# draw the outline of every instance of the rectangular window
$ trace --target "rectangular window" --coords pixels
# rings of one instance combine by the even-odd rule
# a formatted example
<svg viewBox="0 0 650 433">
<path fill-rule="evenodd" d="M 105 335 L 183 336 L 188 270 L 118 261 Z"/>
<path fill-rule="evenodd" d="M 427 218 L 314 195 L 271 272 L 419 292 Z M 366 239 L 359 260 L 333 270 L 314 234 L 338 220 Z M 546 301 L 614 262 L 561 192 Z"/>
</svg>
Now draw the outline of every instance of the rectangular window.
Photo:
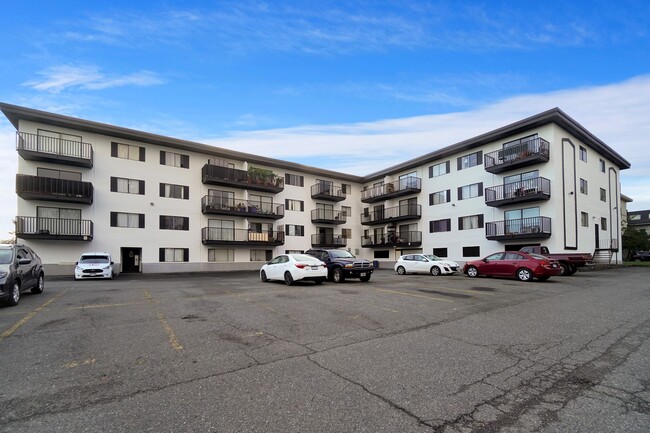
<svg viewBox="0 0 650 433">
<path fill-rule="evenodd" d="M 460 217 L 458 219 L 458 229 L 461 230 L 476 229 L 484 227 L 484 217 L 481 213 L 480 215 L 475 215 Z"/>
<path fill-rule="evenodd" d="M 482 182 L 474 184 L 458 187 L 458 200 L 462 200 L 477 197 L 483 196 L 483 183 Z"/>
<path fill-rule="evenodd" d="M 431 178 L 439 176 L 450 173 L 450 161 L 446 161 L 441 163 L 433 165 L 429 167 L 429 178 Z"/>
<path fill-rule="evenodd" d="M 449 202 L 451 194 L 450 195 L 450 190 L 446 190 L 442 191 L 436 192 L 430 194 L 429 197 L 429 205 L 435 205 Z"/>
<path fill-rule="evenodd" d="M 457 160 L 457 170 L 461 170 L 465 169 L 482 164 L 482 150 L 477 152 L 460 157 Z"/>
<path fill-rule="evenodd" d="M 352 230 L 350 229 L 343 228 L 342 231 L 342 238 L 345 239 L 351 239 L 352 237 Z"/>
<path fill-rule="evenodd" d="M 606 172 L 606 168 L 605 161 L 603 159 L 599 159 L 599 167 L 601 172 L 604 173 Z"/>
<path fill-rule="evenodd" d="M 587 149 L 581 146 L 579 148 L 579 159 L 584 162 L 587 162 Z"/>
<path fill-rule="evenodd" d="M 189 200 L 189 188 L 188 186 L 160 183 L 160 197 L 182 199 Z"/>
<path fill-rule="evenodd" d="M 304 226 L 300 225 L 296 225 L 288 224 L 286 226 L 286 235 L 289 236 L 304 236 Z"/>
<path fill-rule="evenodd" d="M 581 226 L 583 227 L 587 227 L 589 226 L 589 222 L 588 217 L 589 219 L 588 213 L 584 212 L 581 212 Z"/>
<path fill-rule="evenodd" d="M 580 192 L 583 194 L 588 194 L 588 185 L 587 181 L 581 178 L 580 181 Z"/>
<path fill-rule="evenodd" d="M 159 220 L 159 228 L 165 230 L 189 230 L 189 217 L 177 216 L 172 216 L 160 215 Z"/>
<path fill-rule="evenodd" d="M 82 175 L 78 172 L 74 172 L 58 170 L 42 168 L 38 167 L 37 170 L 37 176 L 40 177 L 69 180 L 76 181 L 82 181 Z"/>
<path fill-rule="evenodd" d="M 145 148 L 139 146 L 127 144 L 112 142 L 111 145 L 111 156 L 123 159 L 128 159 L 138 161 L 145 161 Z"/>
<path fill-rule="evenodd" d="M 446 248 L 433 248 L 433 253 L 434 255 L 439 257 L 444 258 L 448 257 L 448 249 Z"/>
<path fill-rule="evenodd" d="M 189 155 L 187 155 L 171 152 L 164 151 L 160 151 L 160 164 L 165 165 L 182 168 L 189 168 Z"/>
<path fill-rule="evenodd" d="M 145 215 L 143 214 L 130 213 L 116 212 L 110 212 L 110 226 L 113 227 L 140 228 L 145 228 Z"/>
<path fill-rule="evenodd" d="M 159 248 L 159 262 L 189 262 L 189 248 Z"/>
<path fill-rule="evenodd" d="M 110 191 L 114 192 L 134 194 L 145 195 L 145 184 L 143 180 L 123 178 L 114 177 L 110 177 Z"/>
<path fill-rule="evenodd" d="M 430 233 L 441 232 L 446 232 L 451 231 L 451 219 L 440 219 L 442 220 L 438 220 L 430 221 L 429 228 Z"/>
<path fill-rule="evenodd" d="M 212 249 L 208 249 L 208 262 L 234 262 L 234 249 L 216 249 L 210 248 Z"/>
<path fill-rule="evenodd" d="M 600 220 L 601 222 L 601 230 L 606 231 L 607 229 L 607 219 L 603 217 L 602 216 Z"/>
<path fill-rule="evenodd" d="M 600 200 L 604 202 L 606 202 L 606 190 L 602 188 L 600 188 Z"/>
<path fill-rule="evenodd" d="M 285 199 L 285 209 L 291 211 L 298 211 L 303 212 L 304 210 L 304 201 L 298 200 L 289 199 Z"/>
<path fill-rule="evenodd" d="M 341 209 L 341 213 L 343 216 L 350 217 L 352 216 L 352 208 L 348 206 L 342 206 Z"/>
<path fill-rule="evenodd" d="M 341 186 L 341 190 L 343 194 L 351 194 L 351 185 L 349 184 L 344 184 L 344 182 Z"/>
<path fill-rule="evenodd" d="M 251 249 L 250 252 L 250 261 L 257 261 L 259 262 L 268 261 L 272 259 L 272 250 Z"/>
<path fill-rule="evenodd" d="M 288 185 L 292 185 L 302 187 L 304 187 L 304 177 L 305 176 L 286 173 L 285 176 L 285 184 Z"/>
<path fill-rule="evenodd" d="M 469 246 L 467 247 L 463 247 L 463 257 L 480 257 L 480 246 Z"/>
</svg>

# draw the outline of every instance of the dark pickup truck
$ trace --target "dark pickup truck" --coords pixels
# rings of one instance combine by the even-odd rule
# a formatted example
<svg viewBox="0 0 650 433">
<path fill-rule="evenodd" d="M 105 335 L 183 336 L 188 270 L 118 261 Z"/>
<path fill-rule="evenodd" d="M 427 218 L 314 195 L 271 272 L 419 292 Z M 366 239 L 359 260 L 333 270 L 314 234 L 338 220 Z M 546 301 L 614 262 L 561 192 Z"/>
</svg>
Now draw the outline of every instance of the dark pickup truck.
<svg viewBox="0 0 650 433">
<path fill-rule="evenodd" d="M 352 254 L 346 250 L 340 249 L 309 249 L 305 253 L 315 257 L 326 263 L 328 270 L 328 279 L 337 283 L 341 283 L 347 278 L 358 278 L 364 282 L 369 281 L 374 270 L 372 262 L 364 259 L 357 258 Z"/>
<path fill-rule="evenodd" d="M 562 269 L 562 275 L 565 276 L 576 274 L 578 268 L 590 265 L 592 264 L 593 258 L 592 254 L 588 253 L 551 253 L 546 246 L 525 246 L 518 251 L 522 252 L 541 255 L 558 261 Z"/>
</svg>

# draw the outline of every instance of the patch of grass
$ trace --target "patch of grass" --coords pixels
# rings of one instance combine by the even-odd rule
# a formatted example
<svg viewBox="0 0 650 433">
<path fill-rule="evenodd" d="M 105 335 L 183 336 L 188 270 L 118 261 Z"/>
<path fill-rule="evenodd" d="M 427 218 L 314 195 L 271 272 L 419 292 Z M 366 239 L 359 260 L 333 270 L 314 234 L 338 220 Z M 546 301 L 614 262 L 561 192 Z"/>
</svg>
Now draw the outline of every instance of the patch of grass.
<svg viewBox="0 0 650 433">
<path fill-rule="evenodd" d="M 650 261 L 641 262 L 629 261 L 624 261 L 624 263 L 626 266 L 645 267 L 650 267 Z"/>
</svg>

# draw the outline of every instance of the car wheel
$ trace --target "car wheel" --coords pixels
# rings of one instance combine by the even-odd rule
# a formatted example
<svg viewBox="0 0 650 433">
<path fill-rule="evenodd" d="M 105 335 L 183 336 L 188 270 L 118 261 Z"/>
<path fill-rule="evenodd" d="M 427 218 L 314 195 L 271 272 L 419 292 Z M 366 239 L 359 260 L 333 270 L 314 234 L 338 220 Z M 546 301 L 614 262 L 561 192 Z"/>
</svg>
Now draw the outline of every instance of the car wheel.
<svg viewBox="0 0 650 433">
<path fill-rule="evenodd" d="M 332 278 L 335 283 L 341 283 L 345 281 L 345 277 L 343 272 L 341 268 L 335 268 L 333 271 Z"/>
<path fill-rule="evenodd" d="M 437 266 L 433 266 L 430 270 L 431 275 L 435 276 L 439 276 L 441 273 L 441 271 L 439 267 Z"/>
<path fill-rule="evenodd" d="M 15 306 L 19 303 L 20 297 L 20 285 L 16 280 L 13 285 L 12 290 L 10 296 L 8 300 L 8 304 L 11 306 Z"/>
<path fill-rule="evenodd" d="M 547 276 L 542 276 L 537 278 L 539 279 L 537 280 L 542 281 L 546 281 L 551 277 Z"/>
<path fill-rule="evenodd" d="M 364 282 L 368 282 L 370 280 L 371 276 L 372 275 L 366 275 L 368 276 L 360 277 L 360 281 Z"/>
<path fill-rule="evenodd" d="M 289 286 L 293 284 L 294 282 L 294 280 L 290 272 L 288 270 L 286 273 L 285 271 L 284 278 L 285 284 Z"/>
<path fill-rule="evenodd" d="M 36 286 L 31 289 L 32 294 L 39 294 L 43 292 L 44 288 L 44 278 L 43 274 L 40 274 L 38 278 Z"/>
<path fill-rule="evenodd" d="M 572 265 L 571 267 L 570 265 L 570 270 L 569 275 L 572 275 L 576 273 L 578 269 L 577 266 Z"/>
<path fill-rule="evenodd" d="M 397 269 L 397 273 L 400 275 L 405 275 L 406 273 L 406 271 L 404 267 L 403 266 L 399 266 Z"/>
<path fill-rule="evenodd" d="M 479 273 L 477 268 L 473 266 L 471 266 L 467 269 L 466 273 L 468 276 L 474 278 L 479 276 Z"/>
<path fill-rule="evenodd" d="M 569 265 L 564 263 L 560 263 L 560 267 L 562 271 L 560 275 L 565 276 L 571 275 L 570 271 L 570 267 Z"/>
<path fill-rule="evenodd" d="M 516 272 L 516 276 L 518 280 L 527 282 L 532 280 L 533 276 L 531 271 L 529 269 L 525 268 L 521 268 Z"/>
<path fill-rule="evenodd" d="M 260 278 L 262 282 L 268 282 L 269 280 L 265 272 L 266 271 L 261 271 Z"/>
</svg>

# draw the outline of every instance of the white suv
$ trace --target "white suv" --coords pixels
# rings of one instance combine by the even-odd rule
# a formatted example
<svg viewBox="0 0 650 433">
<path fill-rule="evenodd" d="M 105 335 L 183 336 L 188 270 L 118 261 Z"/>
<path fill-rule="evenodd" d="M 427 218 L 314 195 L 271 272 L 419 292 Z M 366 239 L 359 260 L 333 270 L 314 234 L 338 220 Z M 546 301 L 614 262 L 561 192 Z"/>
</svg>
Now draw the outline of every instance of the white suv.
<svg viewBox="0 0 650 433">
<path fill-rule="evenodd" d="M 101 252 L 87 252 L 82 254 L 75 267 L 74 276 L 74 280 L 97 278 L 112 279 L 116 274 L 114 268 L 114 263 L 109 253 Z"/>
</svg>

